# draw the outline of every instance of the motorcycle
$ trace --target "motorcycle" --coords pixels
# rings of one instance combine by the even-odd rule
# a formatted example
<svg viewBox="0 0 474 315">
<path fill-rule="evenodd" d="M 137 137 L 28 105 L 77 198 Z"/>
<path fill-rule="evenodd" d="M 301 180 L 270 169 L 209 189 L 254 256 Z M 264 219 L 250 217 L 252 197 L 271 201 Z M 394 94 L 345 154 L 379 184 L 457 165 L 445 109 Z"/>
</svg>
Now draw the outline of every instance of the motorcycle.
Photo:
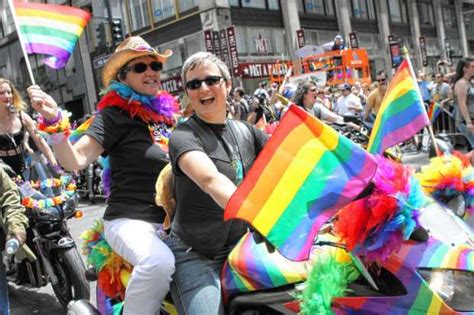
<svg viewBox="0 0 474 315">
<path fill-rule="evenodd" d="M 76 177 L 77 192 L 79 196 L 84 199 L 88 199 L 92 204 L 95 204 L 97 197 L 104 197 L 104 190 L 102 180 L 102 176 L 103 168 L 100 160 L 96 160 L 96 161 L 83 170 L 79 171 Z"/>
<path fill-rule="evenodd" d="M 275 250 L 270 250 L 266 241 L 250 232 L 245 235 L 229 255 L 221 275 L 222 288 L 228 314 L 240 314 L 245 312 L 263 314 L 298 314 L 306 301 L 300 297 L 313 273 L 323 269 L 317 263 L 321 258 L 335 256 L 351 265 L 356 272 L 343 291 L 332 299 L 315 293 L 308 294 L 312 300 L 324 300 L 336 314 L 364 314 L 399 313 L 424 314 L 428 313 L 459 314 L 474 311 L 474 256 L 474 236 L 461 220 L 434 200 L 424 201 L 416 215 L 418 227 L 409 238 L 397 243 L 398 248 L 378 260 L 370 260 L 368 254 L 349 251 L 347 242 L 341 240 L 335 227 L 342 214 L 338 213 L 321 230 L 314 242 L 309 261 L 292 262 Z M 103 246 L 107 246 L 99 223 L 89 232 L 83 245 L 90 264 L 94 265 L 94 256 L 101 255 L 102 266 L 93 272 L 98 277 L 97 300 L 99 312 L 103 314 L 113 314 L 113 309 L 123 300 L 127 279 L 133 267 L 118 256 L 108 246 L 108 252 Z M 165 301 L 161 312 L 169 314 L 177 314 L 170 301 Z M 319 284 L 326 285 L 333 282 L 327 279 Z M 306 312 L 310 314 L 327 314 L 323 312 Z M 328 275 L 334 274 L 333 269 L 328 268 Z M 104 253 L 111 259 L 104 262 Z M 110 287 L 105 290 L 104 283 Z M 368 196 L 361 196 L 363 201 Z"/>
<path fill-rule="evenodd" d="M 8 281 L 24 286 L 39 288 L 51 284 L 54 292 L 61 305 L 66 308 L 68 303 L 75 299 L 90 299 L 90 288 L 85 276 L 85 266 L 67 225 L 67 220 L 76 217 L 80 217 L 80 212 L 77 208 L 77 199 L 74 183 L 71 176 L 65 175 L 55 179 L 51 175 L 53 171 L 49 169 L 41 155 L 34 155 L 28 165 L 27 169 L 23 175 L 24 180 L 16 179 L 20 190 L 22 202 L 26 209 L 29 220 L 29 227 L 27 231 L 27 241 L 15 255 L 4 255 L 4 263 Z"/>
</svg>

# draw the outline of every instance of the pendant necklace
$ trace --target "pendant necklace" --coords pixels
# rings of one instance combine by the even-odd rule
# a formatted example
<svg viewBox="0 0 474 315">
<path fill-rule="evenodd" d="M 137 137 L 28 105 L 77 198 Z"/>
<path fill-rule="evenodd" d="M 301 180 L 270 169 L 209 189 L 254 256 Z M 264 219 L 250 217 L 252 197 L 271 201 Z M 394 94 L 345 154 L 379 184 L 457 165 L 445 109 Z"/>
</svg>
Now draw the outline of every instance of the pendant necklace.
<svg viewBox="0 0 474 315">
<path fill-rule="evenodd" d="M 1 128 L 4 132 L 6 136 L 10 139 L 14 146 L 15 149 L 17 146 L 17 144 L 14 138 L 14 137 L 13 133 L 10 134 L 4 126 L 1 126 Z"/>
</svg>

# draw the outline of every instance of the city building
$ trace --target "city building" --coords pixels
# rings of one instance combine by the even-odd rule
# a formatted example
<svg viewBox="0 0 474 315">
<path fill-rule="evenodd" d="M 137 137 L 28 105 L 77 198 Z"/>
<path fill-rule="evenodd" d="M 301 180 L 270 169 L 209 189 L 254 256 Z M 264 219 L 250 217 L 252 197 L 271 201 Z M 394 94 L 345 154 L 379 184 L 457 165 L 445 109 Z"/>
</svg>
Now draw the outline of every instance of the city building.
<svg viewBox="0 0 474 315">
<path fill-rule="evenodd" d="M 66 4 L 90 10 L 94 16 L 66 68 L 58 71 L 45 68 L 41 62 L 41 56 L 30 56 L 37 79 L 56 99 L 77 116 L 93 110 L 101 87 L 100 76 L 103 65 L 117 43 L 127 36 L 140 35 L 159 50 L 171 49 L 174 53 L 165 65 L 162 77 L 163 87 L 173 93 L 181 93 L 183 89 L 180 72 L 185 58 L 198 51 L 211 51 L 219 55 L 228 63 L 234 76 L 234 84 L 251 91 L 262 81 L 268 79 L 275 63 L 291 60 L 299 63 L 294 51 L 305 45 L 331 45 L 336 35 L 341 35 L 347 47 L 357 44 L 368 51 L 372 73 L 383 68 L 389 73 L 392 63 L 390 51 L 393 45 L 406 46 L 417 69 L 424 68 L 428 73 L 436 71 L 439 60 L 448 60 L 454 63 L 461 58 L 474 54 L 474 0 L 134 0 L 116 0 L 96 1 L 84 0 L 54 1 L 48 0 L 39 2 Z M 18 38 L 11 22 L 11 18 L 5 2 L 1 7 L 0 52 L 5 58 L 0 59 L 0 75 L 8 77 L 21 87 L 27 86 L 29 82 L 18 42 Z"/>
</svg>

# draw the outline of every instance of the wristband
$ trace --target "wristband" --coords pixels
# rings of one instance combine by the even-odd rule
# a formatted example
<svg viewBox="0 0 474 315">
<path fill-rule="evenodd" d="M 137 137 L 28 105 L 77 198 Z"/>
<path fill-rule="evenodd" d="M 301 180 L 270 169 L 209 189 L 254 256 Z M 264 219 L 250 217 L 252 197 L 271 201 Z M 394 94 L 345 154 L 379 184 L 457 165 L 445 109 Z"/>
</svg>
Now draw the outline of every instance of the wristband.
<svg viewBox="0 0 474 315">
<path fill-rule="evenodd" d="M 61 119 L 62 118 L 61 113 L 61 112 L 62 111 L 58 110 L 56 116 L 50 120 L 47 119 L 41 116 L 40 117 L 40 122 L 41 122 L 48 126 L 54 125 L 58 123 Z"/>
</svg>

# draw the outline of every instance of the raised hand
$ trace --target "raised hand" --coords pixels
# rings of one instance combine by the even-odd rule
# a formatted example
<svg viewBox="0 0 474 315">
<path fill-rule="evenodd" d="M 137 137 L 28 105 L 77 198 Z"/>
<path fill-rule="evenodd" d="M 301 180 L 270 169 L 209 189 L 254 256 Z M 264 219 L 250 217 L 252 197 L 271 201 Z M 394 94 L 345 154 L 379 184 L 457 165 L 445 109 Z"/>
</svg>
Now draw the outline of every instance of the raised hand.
<svg viewBox="0 0 474 315">
<path fill-rule="evenodd" d="M 50 120 L 54 119 L 58 114 L 59 109 L 57 104 L 52 97 L 43 91 L 42 91 L 40 87 L 36 85 L 33 85 L 29 87 L 28 86 L 27 90 L 32 106 L 38 113 L 42 115 L 45 119 Z"/>
</svg>

